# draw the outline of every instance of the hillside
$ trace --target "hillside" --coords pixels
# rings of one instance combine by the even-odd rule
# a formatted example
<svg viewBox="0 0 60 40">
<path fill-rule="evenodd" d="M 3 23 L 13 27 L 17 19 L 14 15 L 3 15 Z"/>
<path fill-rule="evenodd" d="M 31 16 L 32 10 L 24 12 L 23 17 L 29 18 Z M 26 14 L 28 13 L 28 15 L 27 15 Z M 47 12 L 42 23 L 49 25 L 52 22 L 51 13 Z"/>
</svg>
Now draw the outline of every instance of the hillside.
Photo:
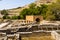
<svg viewBox="0 0 60 40">
<path fill-rule="evenodd" d="M 10 16 L 17 15 L 15 16 L 19 15 L 19 14 L 23 9 L 28 8 L 28 5 L 24 5 L 26 6 L 14 8 L 12 9 L 8 9 L 9 16 Z"/>
<path fill-rule="evenodd" d="M 24 8 L 28 8 L 29 7 L 29 3 L 28 5 L 26 5 L 22 7 L 15 8 L 11 9 L 8 10 L 9 14 L 9 16 L 18 15 L 19 15 L 19 14 Z M 58 0 L 36 0 L 36 1 L 32 3 L 34 3 L 38 6 L 41 4 L 49 4 L 54 3 Z"/>
<path fill-rule="evenodd" d="M 36 0 L 35 3 L 38 7 L 40 4 L 45 4 L 50 5 L 48 4 L 56 3 L 58 1 L 56 0 Z"/>
<path fill-rule="evenodd" d="M 10 9 L 8 10 L 9 16 L 18 15 L 19 15 L 19 12 L 23 9 L 21 7 Z"/>
</svg>

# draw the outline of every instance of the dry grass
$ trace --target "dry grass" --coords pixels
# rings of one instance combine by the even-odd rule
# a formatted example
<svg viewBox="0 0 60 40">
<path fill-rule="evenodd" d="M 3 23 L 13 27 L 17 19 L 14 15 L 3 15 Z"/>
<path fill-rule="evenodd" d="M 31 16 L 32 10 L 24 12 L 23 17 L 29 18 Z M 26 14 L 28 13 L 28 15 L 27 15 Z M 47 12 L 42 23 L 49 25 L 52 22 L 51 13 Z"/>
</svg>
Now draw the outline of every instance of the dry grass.
<svg viewBox="0 0 60 40">
<path fill-rule="evenodd" d="M 50 36 L 41 36 L 39 37 L 23 37 L 22 40 L 55 40 Z"/>
<path fill-rule="evenodd" d="M 35 33 L 23 35 L 20 36 L 22 36 L 21 39 L 24 40 L 54 40 L 51 35 L 51 33 L 39 32 L 41 33 Z"/>
</svg>

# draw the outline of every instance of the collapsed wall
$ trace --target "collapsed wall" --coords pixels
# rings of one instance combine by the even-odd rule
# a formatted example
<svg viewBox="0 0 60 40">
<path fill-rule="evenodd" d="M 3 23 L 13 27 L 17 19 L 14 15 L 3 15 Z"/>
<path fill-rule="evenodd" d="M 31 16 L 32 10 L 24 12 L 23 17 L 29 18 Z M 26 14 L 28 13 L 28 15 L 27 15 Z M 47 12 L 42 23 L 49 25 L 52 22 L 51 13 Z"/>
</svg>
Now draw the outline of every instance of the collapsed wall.
<svg viewBox="0 0 60 40">
<path fill-rule="evenodd" d="M 55 40 L 60 40 L 60 34 L 58 32 L 54 31 L 53 32 L 52 30 L 51 35 Z"/>
</svg>

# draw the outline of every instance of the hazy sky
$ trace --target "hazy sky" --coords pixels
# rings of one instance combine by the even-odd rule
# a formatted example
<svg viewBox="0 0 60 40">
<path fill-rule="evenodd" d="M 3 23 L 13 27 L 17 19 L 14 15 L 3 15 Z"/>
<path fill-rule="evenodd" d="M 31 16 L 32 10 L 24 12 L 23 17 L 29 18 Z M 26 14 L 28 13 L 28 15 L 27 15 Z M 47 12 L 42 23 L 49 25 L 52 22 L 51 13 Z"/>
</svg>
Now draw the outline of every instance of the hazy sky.
<svg viewBox="0 0 60 40">
<path fill-rule="evenodd" d="M 5 9 L 15 8 L 18 7 L 23 6 L 27 4 L 31 4 L 29 3 L 36 1 L 34 0 L 4 0 L 0 1 L 0 10 Z"/>
</svg>

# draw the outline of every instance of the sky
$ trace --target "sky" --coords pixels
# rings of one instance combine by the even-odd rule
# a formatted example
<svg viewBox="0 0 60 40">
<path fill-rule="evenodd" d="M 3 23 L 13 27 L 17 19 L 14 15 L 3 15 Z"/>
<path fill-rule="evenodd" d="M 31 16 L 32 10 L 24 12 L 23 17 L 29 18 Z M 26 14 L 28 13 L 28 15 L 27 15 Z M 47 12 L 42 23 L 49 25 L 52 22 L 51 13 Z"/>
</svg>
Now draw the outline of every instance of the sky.
<svg viewBox="0 0 60 40">
<path fill-rule="evenodd" d="M 10 9 L 18 7 L 22 7 L 23 6 L 31 3 L 35 1 L 36 0 L 0 0 L 0 10 L 6 9 Z"/>
</svg>

